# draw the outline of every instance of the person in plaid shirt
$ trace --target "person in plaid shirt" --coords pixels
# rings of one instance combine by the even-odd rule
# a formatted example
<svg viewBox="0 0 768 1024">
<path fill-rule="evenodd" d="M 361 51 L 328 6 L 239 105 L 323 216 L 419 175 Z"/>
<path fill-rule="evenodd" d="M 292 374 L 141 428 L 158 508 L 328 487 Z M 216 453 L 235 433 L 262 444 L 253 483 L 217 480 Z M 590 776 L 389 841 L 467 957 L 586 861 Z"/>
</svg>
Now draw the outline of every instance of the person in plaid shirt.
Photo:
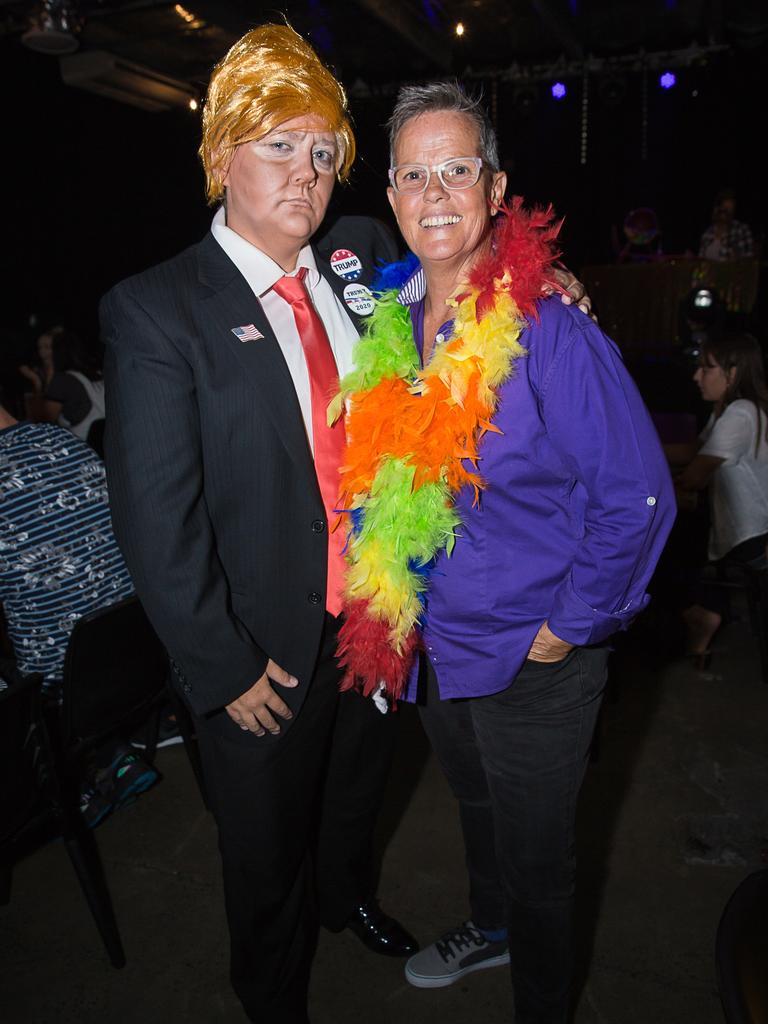
<svg viewBox="0 0 768 1024">
<path fill-rule="evenodd" d="M 754 250 L 753 238 L 749 226 L 735 219 L 735 194 L 731 189 L 724 189 L 715 198 L 712 215 L 712 222 L 702 235 L 699 248 L 699 256 L 716 261 L 726 261 L 752 257 Z"/>
</svg>

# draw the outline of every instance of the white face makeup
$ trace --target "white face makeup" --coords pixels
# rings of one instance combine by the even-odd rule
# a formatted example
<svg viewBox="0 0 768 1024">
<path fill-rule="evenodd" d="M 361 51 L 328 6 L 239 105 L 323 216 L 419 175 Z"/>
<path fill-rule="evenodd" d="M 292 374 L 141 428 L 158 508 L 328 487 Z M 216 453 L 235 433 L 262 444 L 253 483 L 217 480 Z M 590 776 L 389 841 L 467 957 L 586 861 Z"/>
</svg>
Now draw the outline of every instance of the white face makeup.
<svg viewBox="0 0 768 1024">
<path fill-rule="evenodd" d="M 333 190 L 339 158 L 339 149 L 335 135 L 323 119 L 311 114 L 289 119 L 265 137 L 237 146 L 225 178 L 227 225 L 276 261 L 286 270 L 292 270 L 299 251 L 306 244 L 322 222 Z"/>
</svg>

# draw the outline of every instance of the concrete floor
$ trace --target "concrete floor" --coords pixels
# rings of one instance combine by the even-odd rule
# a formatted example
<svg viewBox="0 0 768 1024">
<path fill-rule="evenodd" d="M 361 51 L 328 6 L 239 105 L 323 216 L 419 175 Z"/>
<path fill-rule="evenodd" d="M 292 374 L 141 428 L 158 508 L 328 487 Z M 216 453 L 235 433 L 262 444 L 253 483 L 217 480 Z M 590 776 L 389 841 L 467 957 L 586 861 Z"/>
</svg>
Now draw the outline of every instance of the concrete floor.
<svg viewBox="0 0 768 1024">
<path fill-rule="evenodd" d="M 583 793 L 579 831 L 580 869 L 579 949 L 587 969 L 575 1024 L 723 1024 L 713 967 L 713 941 L 720 912 L 731 891 L 747 873 L 762 866 L 768 844 L 768 758 L 765 747 L 768 691 L 759 680 L 754 644 L 743 623 L 724 629 L 710 676 L 678 662 L 657 670 L 641 665 L 637 655 L 614 669 L 614 699 L 605 704 L 600 761 L 590 767 Z M 159 751 L 162 783 L 99 827 L 98 838 L 129 963 L 119 972 L 109 965 L 61 843 L 49 844 L 18 866 L 10 906 L 0 909 L 0 1020 L 5 1024 L 156 1024 L 210 1024 L 245 1021 L 226 979 L 226 934 L 213 822 L 202 808 L 182 747 Z M 385 907 L 425 942 L 466 914 L 466 898 L 461 843 L 454 806 L 411 708 L 401 712 L 401 743 L 381 824 L 383 855 L 380 894 Z M 450 989 L 416 990 L 404 982 L 401 963 L 370 955 L 349 933 L 321 936 L 310 995 L 313 1024 L 475 1022 L 498 1024 L 511 1021 L 511 998 L 505 969 L 476 973 Z"/>
</svg>

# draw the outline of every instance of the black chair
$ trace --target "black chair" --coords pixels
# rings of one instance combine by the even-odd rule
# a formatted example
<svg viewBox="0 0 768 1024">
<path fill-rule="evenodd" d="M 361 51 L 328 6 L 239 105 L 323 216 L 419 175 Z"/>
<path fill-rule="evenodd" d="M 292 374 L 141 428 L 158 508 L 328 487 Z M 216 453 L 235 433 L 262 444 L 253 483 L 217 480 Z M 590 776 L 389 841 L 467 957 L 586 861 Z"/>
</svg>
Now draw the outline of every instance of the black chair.
<svg viewBox="0 0 768 1024">
<path fill-rule="evenodd" d="M 768 869 L 762 869 L 751 874 L 740 883 L 730 898 L 722 914 L 717 931 L 715 956 L 720 995 L 727 1024 L 766 1024 L 768 1020 Z"/>
<path fill-rule="evenodd" d="M 125 965 L 125 957 L 94 835 L 84 825 L 75 804 L 68 802 L 62 795 L 42 713 L 40 696 L 41 676 L 18 679 L 7 689 L 0 691 L 0 903 L 7 904 L 10 898 L 13 868 L 17 860 L 43 839 L 61 835 L 113 967 L 119 968 Z"/>
<path fill-rule="evenodd" d="M 104 443 L 105 421 L 104 417 L 96 420 L 90 426 L 86 439 L 86 443 L 93 448 L 102 459 L 104 459 Z"/>
<path fill-rule="evenodd" d="M 758 645 L 762 682 L 768 686 L 768 569 L 756 568 L 734 561 L 725 561 L 716 564 L 716 578 L 711 582 L 714 586 L 727 590 L 741 590 L 746 594 L 751 632 L 756 639 Z"/>
<path fill-rule="evenodd" d="M 86 756 L 113 737 L 127 735 L 149 720 L 150 726 L 147 746 L 141 756 L 151 764 L 155 758 L 160 710 L 171 694 L 187 754 L 204 801 L 205 795 L 198 751 L 192 740 L 187 713 L 168 686 L 168 657 L 137 598 L 131 597 L 84 616 L 76 622 L 68 644 L 63 671 L 62 704 L 57 728 L 52 730 L 63 775 L 71 795 L 79 786 Z"/>
</svg>

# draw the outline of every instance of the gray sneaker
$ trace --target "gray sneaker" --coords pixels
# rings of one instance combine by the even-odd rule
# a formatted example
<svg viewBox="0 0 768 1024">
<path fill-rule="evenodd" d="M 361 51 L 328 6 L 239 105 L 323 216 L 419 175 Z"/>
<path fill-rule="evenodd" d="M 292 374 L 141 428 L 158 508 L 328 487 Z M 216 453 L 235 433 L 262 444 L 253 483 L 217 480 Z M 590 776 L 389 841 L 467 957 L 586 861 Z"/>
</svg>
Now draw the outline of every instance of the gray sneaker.
<svg viewBox="0 0 768 1024">
<path fill-rule="evenodd" d="M 414 987 L 431 988 L 448 986 L 473 971 L 509 964 L 510 960 L 506 941 L 488 942 L 470 920 L 448 932 L 435 942 L 410 958 L 405 965 L 405 978 Z"/>
</svg>

